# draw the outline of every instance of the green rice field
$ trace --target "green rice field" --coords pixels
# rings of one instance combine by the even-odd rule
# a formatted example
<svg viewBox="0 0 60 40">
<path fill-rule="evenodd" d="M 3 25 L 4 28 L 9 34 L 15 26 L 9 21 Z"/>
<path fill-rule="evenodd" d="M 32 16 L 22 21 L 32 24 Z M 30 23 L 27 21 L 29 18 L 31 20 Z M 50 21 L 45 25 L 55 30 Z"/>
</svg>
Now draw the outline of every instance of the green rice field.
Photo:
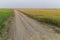
<svg viewBox="0 0 60 40">
<path fill-rule="evenodd" d="M 10 9 L 0 9 L 0 31 L 4 28 L 4 24 L 12 14 L 12 10 Z"/>
<path fill-rule="evenodd" d="M 13 15 L 13 10 L 11 9 L 0 9 L 0 40 L 5 40 L 7 37 L 9 25 L 9 21 L 10 17 L 14 16 Z"/>
</svg>

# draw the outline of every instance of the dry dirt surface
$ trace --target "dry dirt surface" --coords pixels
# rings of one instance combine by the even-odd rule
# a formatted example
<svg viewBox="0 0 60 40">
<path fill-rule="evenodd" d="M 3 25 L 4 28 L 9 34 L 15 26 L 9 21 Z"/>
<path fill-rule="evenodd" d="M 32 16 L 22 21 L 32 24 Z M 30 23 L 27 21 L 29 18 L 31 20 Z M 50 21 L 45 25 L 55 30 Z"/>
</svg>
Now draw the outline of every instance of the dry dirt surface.
<svg viewBox="0 0 60 40">
<path fill-rule="evenodd" d="M 33 19 L 28 17 L 22 13 L 17 10 L 14 10 L 15 16 L 14 20 L 13 20 L 10 28 L 8 40 L 60 40 L 60 34 L 54 32 L 54 31 L 51 27 L 50 29 L 50 25 L 43 24 L 39 22 L 37 22 L 37 21 Z"/>
</svg>

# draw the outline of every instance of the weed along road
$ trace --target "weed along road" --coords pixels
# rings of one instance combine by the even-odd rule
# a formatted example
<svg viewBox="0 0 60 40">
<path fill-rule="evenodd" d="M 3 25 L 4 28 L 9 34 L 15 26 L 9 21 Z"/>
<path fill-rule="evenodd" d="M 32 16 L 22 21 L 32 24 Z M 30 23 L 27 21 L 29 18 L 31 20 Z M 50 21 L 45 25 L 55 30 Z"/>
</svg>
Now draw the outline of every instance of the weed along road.
<svg viewBox="0 0 60 40">
<path fill-rule="evenodd" d="M 28 17 L 22 13 L 17 10 L 14 10 L 15 16 L 15 24 L 14 22 L 15 26 L 13 26 L 13 30 L 9 31 L 12 32 L 14 31 L 15 32 L 9 35 L 13 36 L 14 37 L 10 40 L 60 40 L 60 34 L 54 32 L 54 31 L 51 27 L 50 29 L 50 25 L 44 24 L 41 23 L 36 21 L 36 20 L 33 19 Z M 12 34 L 13 34 L 14 35 L 12 35 Z"/>
</svg>

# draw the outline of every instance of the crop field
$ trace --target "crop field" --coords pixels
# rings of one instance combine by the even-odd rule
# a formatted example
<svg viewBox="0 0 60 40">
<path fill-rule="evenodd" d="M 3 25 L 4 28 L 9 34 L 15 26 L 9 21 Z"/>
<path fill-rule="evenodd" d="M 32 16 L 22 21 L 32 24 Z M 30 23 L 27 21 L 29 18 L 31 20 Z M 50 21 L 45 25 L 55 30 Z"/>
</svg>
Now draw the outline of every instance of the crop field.
<svg viewBox="0 0 60 40">
<path fill-rule="evenodd" d="M 4 34 L 3 31 L 4 27 L 5 28 L 5 24 L 10 17 L 12 16 L 12 11 L 13 13 L 12 9 L 0 9 L 0 38 L 2 34 L 3 35 L 7 32 L 5 32 L 5 30 L 4 31 L 5 33 Z M 6 28 L 6 30 L 7 30 L 7 29 Z M 6 36 L 5 35 L 5 37 L 6 37 Z"/>
<path fill-rule="evenodd" d="M 60 10 L 58 9 L 20 9 L 20 11 L 21 11 L 25 14 L 41 22 L 42 22 L 54 25 L 60 27 Z"/>
<path fill-rule="evenodd" d="M 4 26 L 4 22 L 7 20 L 8 20 L 8 19 L 12 14 L 12 10 L 8 9 L 0 9 L 0 32 L 2 30 Z"/>
</svg>

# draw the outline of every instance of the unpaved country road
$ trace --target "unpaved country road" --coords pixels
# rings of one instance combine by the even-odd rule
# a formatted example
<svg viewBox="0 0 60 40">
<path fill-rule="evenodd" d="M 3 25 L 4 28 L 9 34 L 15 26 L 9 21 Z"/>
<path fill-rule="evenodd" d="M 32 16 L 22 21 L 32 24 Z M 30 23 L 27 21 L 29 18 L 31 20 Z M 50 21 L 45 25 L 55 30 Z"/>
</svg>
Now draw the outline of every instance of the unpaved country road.
<svg viewBox="0 0 60 40">
<path fill-rule="evenodd" d="M 16 25 L 11 27 L 12 30 L 10 30 L 11 35 L 10 33 L 10 39 L 8 40 L 60 40 L 60 34 L 55 33 L 53 29 L 48 27 L 51 27 L 48 25 L 42 24 L 33 19 L 32 19 L 28 17 L 22 13 L 16 10 L 14 10 L 15 14 L 15 19 L 14 24 Z M 12 25 L 13 25 L 13 24 L 12 23 Z"/>
</svg>

